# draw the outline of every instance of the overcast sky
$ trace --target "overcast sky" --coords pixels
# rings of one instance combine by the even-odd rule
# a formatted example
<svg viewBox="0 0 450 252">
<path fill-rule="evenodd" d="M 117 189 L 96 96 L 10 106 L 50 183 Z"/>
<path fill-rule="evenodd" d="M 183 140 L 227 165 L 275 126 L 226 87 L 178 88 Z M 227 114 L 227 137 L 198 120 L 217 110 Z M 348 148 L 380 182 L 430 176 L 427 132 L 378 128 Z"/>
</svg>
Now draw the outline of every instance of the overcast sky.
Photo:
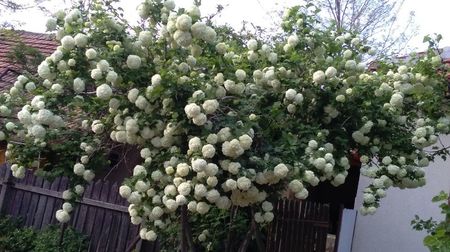
<svg viewBox="0 0 450 252">
<path fill-rule="evenodd" d="M 242 21 L 252 22 L 263 27 L 267 27 L 272 26 L 279 21 L 275 11 L 283 10 L 286 7 L 298 4 L 302 0 L 202 0 L 202 15 L 209 13 L 213 13 L 218 3 L 226 7 L 221 16 L 215 19 L 217 23 L 227 23 L 236 28 L 240 27 Z M 445 36 L 440 46 L 450 46 L 450 29 L 448 24 L 450 23 L 450 0 L 406 0 L 401 12 L 399 16 L 400 22 L 405 22 L 411 10 L 415 12 L 415 20 L 419 27 L 419 35 L 410 42 L 410 45 L 420 50 L 426 47 L 422 43 L 423 35 L 434 33 L 439 33 Z M 23 23 L 20 29 L 37 32 L 44 32 L 47 18 L 43 13 L 37 10 L 26 10 L 7 17 L 6 16 L 0 17 L 0 21 L 4 21 L 5 18 L 19 21 Z M 142 0 L 122 0 L 123 6 L 129 19 L 133 19 L 134 11 L 136 7 Z M 63 0 L 48 0 L 44 5 L 50 10 L 55 11 L 63 8 L 67 6 Z M 193 1 L 188 0 L 175 0 L 178 6 L 189 7 Z M 20 0 L 19 2 L 25 2 L 33 0 Z"/>
</svg>

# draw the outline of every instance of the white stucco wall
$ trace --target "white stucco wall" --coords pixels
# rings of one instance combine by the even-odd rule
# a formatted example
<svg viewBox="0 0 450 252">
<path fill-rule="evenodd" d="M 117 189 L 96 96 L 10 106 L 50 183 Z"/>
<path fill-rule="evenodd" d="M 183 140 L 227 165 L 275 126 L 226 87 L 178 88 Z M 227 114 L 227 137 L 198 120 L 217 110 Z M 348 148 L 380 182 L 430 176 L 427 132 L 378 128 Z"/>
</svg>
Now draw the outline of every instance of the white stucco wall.
<svg viewBox="0 0 450 252">
<path fill-rule="evenodd" d="M 427 252 L 428 250 L 422 243 L 425 232 L 419 232 L 412 229 L 410 223 L 416 213 L 423 219 L 427 219 L 432 216 L 435 219 L 443 219 L 437 204 L 431 202 L 431 198 L 436 195 L 442 190 L 448 191 L 450 188 L 450 158 L 446 162 L 439 158 L 426 169 L 427 184 L 424 187 L 416 189 L 408 189 L 402 190 L 395 188 L 388 190 L 386 198 L 382 199 L 381 206 L 373 216 L 358 216 L 356 222 L 355 230 L 352 249 L 353 252 Z M 356 200 L 355 208 L 361 207 L 362 197 L 362 191 L 369 182 L 366 177 L 361 177 L 359 184 L 358 193 Z M 446 146 L 450 146 L 450 136 L 442 137 L 443 141 Z"/>
</svg>

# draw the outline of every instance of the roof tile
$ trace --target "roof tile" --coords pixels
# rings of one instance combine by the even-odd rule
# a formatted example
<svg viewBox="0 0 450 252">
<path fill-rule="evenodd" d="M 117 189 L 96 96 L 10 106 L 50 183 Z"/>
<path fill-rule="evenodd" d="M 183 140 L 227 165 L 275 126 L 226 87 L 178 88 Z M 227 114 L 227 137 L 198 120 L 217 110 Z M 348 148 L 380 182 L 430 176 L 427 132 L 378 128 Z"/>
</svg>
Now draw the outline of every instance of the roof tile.
<svg viewBox="0 0 450 252">
<path fill-rule="evenodd" d="M 47 34 L 36 33 L 25 31 L 8 30 L 0 31 L 0 91 L 13 84 L 15 80 L 21 71 L 22 67 L 20 65 L 16 64 L 10 59 L 9 55 L 12 51 L 19 41 L 30 47 L 37 49 L 41 53 L 45 56 L 51 55 L 58 45 L 58 44 L 53 35 Z"/>
</svg>

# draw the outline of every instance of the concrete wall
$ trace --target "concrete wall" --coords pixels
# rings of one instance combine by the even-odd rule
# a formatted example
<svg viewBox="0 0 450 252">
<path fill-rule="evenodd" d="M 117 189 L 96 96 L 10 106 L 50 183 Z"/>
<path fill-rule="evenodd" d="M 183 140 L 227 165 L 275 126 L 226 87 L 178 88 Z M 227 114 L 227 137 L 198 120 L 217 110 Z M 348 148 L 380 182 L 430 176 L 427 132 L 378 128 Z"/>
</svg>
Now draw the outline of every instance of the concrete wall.
<svg viewBox="0 0 450 252">
<path fill-rule="evenodd" d="M 410 223 L 416 213 L 423 219 L 427 219 L 430 217 L 441 220 L 443 218 L 437 205 L 431 202 L 431 198 L 436 195 L 442 190 L 446 191 L 450 191 L 450 158 L 446 162 L 439 158 L 426 169 L 427 184 L 423 188 L 401 190 L 396 188 L 392 188 L 387 191 L 387 197 L 382 199 L 381 206 L 375 214 L 371 216 L 364 216 L 358 215 L 356 222 L 352 251 L 355 252 L 427 252 L 428 250 L 422 243 L 424 237 L 426 233 L 416 231 L 412 229 Z M 368 185 L 369 181 L 365 176 L 360 178 L 358 192 L 355 205 L 355 209 L 360 208 L 362 201 L 362 190 Z M 450 146 L 450 136 L 442 137 L 443 141 L 446 146 Z"/>
</svg>

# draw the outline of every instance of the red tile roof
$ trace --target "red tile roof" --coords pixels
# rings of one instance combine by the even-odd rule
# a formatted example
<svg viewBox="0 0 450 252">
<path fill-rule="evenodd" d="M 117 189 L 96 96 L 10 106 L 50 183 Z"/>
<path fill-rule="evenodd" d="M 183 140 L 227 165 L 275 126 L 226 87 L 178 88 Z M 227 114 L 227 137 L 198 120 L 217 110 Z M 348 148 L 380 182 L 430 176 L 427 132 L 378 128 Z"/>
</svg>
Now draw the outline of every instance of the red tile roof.
<svg viewBox="0 0 450 252">
<path fill-rule="evenodd" d="M 21 65 L 15 63 L 10 59 L 9 55 L 17 44 L 18 42 L 22 42 L 26 45 L 35 49 L 36 49 L 45 56 L 51 55 L 58 45 L 54 38 L 54 36 L 47 34 L 34 33 L 25 31 L 5 30 L 0 31 L 0 90 L 2 90 L 6 87 L 11 85 L 22 71 Z"/>
</svg>

